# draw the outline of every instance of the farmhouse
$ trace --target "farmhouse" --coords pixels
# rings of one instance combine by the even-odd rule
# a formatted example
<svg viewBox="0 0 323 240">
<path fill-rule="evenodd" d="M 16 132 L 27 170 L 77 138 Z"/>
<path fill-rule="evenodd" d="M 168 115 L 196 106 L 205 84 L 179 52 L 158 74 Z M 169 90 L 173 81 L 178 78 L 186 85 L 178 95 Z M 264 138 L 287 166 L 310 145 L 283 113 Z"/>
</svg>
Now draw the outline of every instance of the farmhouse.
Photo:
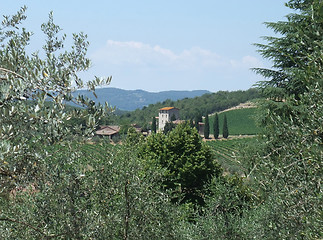
<svg viewBox="0 0 323 240">
<path fill-rule="evenodd" d="M 110 125 L 108 126 L 100 126 L 100 129 L 95 132 L 96 135 L 103 136 L 108 136 L 111 140 L 113 136 L 117 136 L 119 134 L 120 128 L 119 126 L 114 126 Z"/>
<path fill-rule="evenodd" d="M 160 109 L 159 110 L 159 131 L 163 131 L 166 124 L 166 123 L 171 121 L 178 120 L 179 118 L 179 109 L 174 107 L 165 107 Z"/>
</svg>

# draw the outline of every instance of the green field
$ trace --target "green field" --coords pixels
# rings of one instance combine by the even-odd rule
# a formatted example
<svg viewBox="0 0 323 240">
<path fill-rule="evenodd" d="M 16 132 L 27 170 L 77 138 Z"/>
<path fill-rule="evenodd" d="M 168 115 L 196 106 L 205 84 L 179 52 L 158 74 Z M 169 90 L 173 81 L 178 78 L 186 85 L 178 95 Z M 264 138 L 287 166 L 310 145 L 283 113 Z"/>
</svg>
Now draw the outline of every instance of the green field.
<svg viewBox="0 0 323 240">
<path fill-rule="evenodd" d="M 222 134 L 222 130 L 224 114 L 227 116 L 229 135 L 254 135 L 258 133 L 259 133 L 259 128 L 256 126 L 255 117 L 257 109 L 255 108 L 245 108 L 243 109 L 238 109 L 220 113 L 219 116 L 219 123 L 220 137 Z M 213 134 L 213 126 L 214 116 L 209 117 L 210 125 L 210 133 Z"/>
<path fill-rule="evenodd" d="M 255 144 L 257 141 L 257 137 L 247 137 L 243 138 L 239 138 L 218 140 L 207 141 L 207 143 L 211 148 L 214 152 L 215 158 L 221 165 L 225 171 L 232 174 L 236 173 L 240 175 L 246 172 L 246 167 L 243 162 L 238 161 L 238 157 L 241 153 L 241 151 L 251 144 Z M 119 146 L 115 146 L 108 144 L 103 146 L 100 144 L 83 144 L 80 146 L 84 157 L 94 159 L 109 159 L 110 153 L 112 149 Z"/>
<path fill-rule="evenodd" d="M 221 140 L 207 141 L 207 143 L 213 150 L 215 154 L 217 160 L 221 165 L 227 172 L 232 173 L 242 174 L 247 171 L 243 163 L 237 160 L 239 155 L 243 149 L 247 147 L 248 145 L 256 143 L 257 139 L 256 137 L 249 137 L 247 138 L 240 138 L 232 139 L 224 140 L 226 139 Z"/>
</svg>

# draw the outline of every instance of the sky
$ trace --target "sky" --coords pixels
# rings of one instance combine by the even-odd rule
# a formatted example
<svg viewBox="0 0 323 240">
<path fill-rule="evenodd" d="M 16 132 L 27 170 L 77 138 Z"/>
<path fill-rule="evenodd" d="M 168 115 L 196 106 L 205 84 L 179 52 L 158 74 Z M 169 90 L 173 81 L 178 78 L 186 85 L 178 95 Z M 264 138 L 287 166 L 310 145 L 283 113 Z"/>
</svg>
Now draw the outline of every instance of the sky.
<svg viewBox="0 0 323 240">
<path fill-rule="evenodd" d="M 24 26 L 34 33 L 30 48 L 39 50 L 44 42 L 44 36 L 40 29 L 41 24 L 47 21 L 49 12 L 53 11 L 55 23 L 59 25 L 67 35 L 67 41 L 71 41 L 72 33 L 83 32 L 87 34 L 90 45 L 88 55 L 92 62 L 91 68 L 80 76 L 86 81 L 96 76 L 113 76 L 110 86 L 130 90 L 141 89 L 154 92 L 169 90 L 207 90 L 214 92 L 221 90 L 230 91 L 248 89 L 264 79 L 250 70 L 254 67 L 270 67 L 270 62 L 261 57 L 253 43 L 265 43 L 261 36 L 274 36 L 273 31 L 265 27 L 264 22 L 274 22 L 285 20 L 285 16 L 292 11 L 284 5 L 285 0 L 202 0 L 198 1 L 188 0 L 165 0 L 161 1 L 143 0 L 94 0 L 90 1 L 62 0 L 49 1 L 45 0 L 0 0 L 0 16 L 13 14 L 23 5 L 27 6 L 27 19 Z"/>
</svg>

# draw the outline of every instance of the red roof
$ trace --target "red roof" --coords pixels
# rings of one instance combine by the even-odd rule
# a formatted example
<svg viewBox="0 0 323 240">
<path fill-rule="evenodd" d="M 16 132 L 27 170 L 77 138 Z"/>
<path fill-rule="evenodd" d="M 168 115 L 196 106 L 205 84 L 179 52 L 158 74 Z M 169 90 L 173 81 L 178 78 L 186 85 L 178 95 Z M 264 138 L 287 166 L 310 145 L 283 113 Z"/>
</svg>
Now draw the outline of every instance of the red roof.
<svg viewBox="0 0 323 240">
<path fill-rule="evenodd" d="M 172 107 L 165 107 L 158 110 L 167 110 L 176 109 L 178 108 Z"/>
</svg>

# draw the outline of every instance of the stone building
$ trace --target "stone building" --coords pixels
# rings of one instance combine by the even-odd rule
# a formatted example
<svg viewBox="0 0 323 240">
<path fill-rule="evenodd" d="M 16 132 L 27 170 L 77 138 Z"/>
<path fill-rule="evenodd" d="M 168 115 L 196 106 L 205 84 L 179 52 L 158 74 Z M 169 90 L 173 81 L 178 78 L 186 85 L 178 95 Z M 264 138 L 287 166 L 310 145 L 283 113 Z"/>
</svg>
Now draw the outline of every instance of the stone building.
<svg viewBox="0 0 323 240">
<path fill-rule="evenodd" d="M 179 109 L 174 107 L 166 107 L 159 109 L 159 122 L 158 127 L 159 125 L 159 131 L 163 131 L 166 123 L 171 121 L 174 120 L 178 120 L 179 118 Z"/>
</svg>

